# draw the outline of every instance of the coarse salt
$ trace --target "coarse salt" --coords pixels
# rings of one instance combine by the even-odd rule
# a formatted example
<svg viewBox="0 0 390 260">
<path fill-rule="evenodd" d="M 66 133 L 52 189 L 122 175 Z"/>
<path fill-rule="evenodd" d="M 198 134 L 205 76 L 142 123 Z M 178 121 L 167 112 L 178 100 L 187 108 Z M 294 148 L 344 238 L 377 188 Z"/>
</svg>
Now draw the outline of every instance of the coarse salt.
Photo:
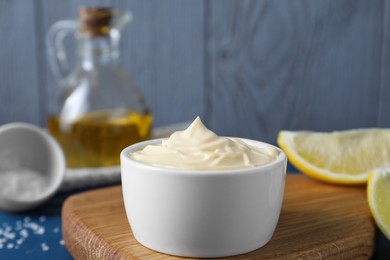
<svg viewBox="0 0 390 260">
<path fill-rule="evenodd" d="M 39 198 L 45 191 L 49 186 L 49 182 L 47 178 L 43 174 L 31 169 L 22 169 L 4 170 L 4 169 L 0 171 L 0 195 L 12 198 L 26 200 L 30 200 Z"/>
<path fill-rule="evenodd" d="M 51 248 L 45 243 L 42 243 L 41 246 L 42 251 L 47 251 Z"/>
<path fill-rule="evenodd" d="M 24 242 L 28 241 L 29 237 L 41 236 L 45 234 L 45 227 L 40 224 L 46 221 L 46 216 L 42 216 L 37 219 L 39 221 L 34 221 L 28 216 L 26 216 L 22 219 L 17 221 L 12 225 L 6 222 L 1 224 L 2 228 L 0 228 L 0 250 L 18 250 L 22 246 Z M 50 250 L 49 244 L 43 241 L 40 245 L 42 251 L 45 252 Z M 56 226 L 53 230 L 54 233 L 58 233 L 61 229 Z M 62 239 L 58 242 L 60 245 L 64 245 L 64 241 Z"/>
<path fill-rule="evenodd" d="M 26 238 L 27 236 L 28 238 L 28 234 L 29 235 L 27 230 L 26 229 L 22 229 L 19 233 L 21 236 Z"/>
</svg>

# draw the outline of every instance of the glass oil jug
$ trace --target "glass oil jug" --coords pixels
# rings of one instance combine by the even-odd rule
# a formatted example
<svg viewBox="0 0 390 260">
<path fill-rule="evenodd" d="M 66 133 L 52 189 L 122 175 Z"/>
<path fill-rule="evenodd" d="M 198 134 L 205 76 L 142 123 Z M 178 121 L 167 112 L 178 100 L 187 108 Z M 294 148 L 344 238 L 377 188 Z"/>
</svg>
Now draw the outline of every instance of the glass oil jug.
<svg viewBox="0 0 390 260">
<path fill-rule="evenodd" d="M 103 8 L 81 7 L 78 21 L 60 21 L 56 23 L 49 29 L 46 41 L 48 52 L 49 64 L 60 87 L 58 99 L 52 109 L 47 122 L 47 126 L 51 134 L 58 140 L 64 151 L 68 168 L 103 167 L 119 165 L 119 156 L 122 149 L 129 145 L 150 138 L 152 116 L 144 102 L 144 98 L 131 79 L 120 67 L 118 63 L 119 52 L 118 47 L 121 31 L 131 18 L 130 13 L 120 10 L 109 8 Z M 77 66 L 71 72 L 67 68 L 69 50 L 65 48 L 64 39 L 73 32 L 76 38 L 78 58 Z"/>
</svg>

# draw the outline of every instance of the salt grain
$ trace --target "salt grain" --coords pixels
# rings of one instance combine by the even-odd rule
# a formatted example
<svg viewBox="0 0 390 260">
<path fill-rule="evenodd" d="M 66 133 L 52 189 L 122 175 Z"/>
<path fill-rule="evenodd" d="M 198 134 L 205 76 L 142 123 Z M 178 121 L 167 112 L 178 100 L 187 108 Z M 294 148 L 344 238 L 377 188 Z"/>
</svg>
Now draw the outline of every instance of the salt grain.
<svg viewBox="0 0 390 260">
<path fill-rule="evenodd" d="M 55 233 L 57 233 L 61 230 L 57 227 L 53 229 L 54 234 Z"/>
<path fill-rule="evenodd" d="M 16 237 L 15 233 L 9 232 L 5 233 L 2 235 L 7 239 L 11 240 L 15 239 L 15 235 Z"/>
<path fill-rule="evenodd" d="M 51 248 L 45 243 L 42 243 L 41 246 L 42 251 L 47 251 Z"/>
<path fill-rule="evenodd" d="M 45 233 L 45 228 L 44 227 L 41 227 L 37 228 L 34 232 L 35 234 L 42 235 Z"/>
<path fill-rule="evenodd" d="M 28 231 L 29 230 L 23 229 L 18 233 L 23 237 L 28 237 L 29 234 Z"/>
<path fill-rule="evenodd" d="M 61 245 L 65 245 L 65 243 L 63 239 L 59 241 L 60 246 Z"/>
</svg>

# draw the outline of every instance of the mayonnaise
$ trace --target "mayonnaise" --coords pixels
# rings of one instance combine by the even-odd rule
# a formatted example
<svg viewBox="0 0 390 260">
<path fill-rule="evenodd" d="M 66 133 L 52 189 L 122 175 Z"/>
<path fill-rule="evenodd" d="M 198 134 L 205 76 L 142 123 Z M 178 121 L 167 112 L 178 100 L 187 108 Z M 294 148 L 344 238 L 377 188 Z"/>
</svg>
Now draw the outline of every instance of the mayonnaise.
<svg viewBox="0 0 390 260">
<path fill-rule="evenodd" d="M 187 129 L 173 133 L 168 139 L 164 139 L 160 145 L 148 145 L 142 150 L 136 151 L 129 156 L 138 161 L 162 167 L 197 170 L 223 170 L 249 168 L 266 164 L 275 161 L 279 152 L 271 146 L 266 146 L 263 148 L 258 148 L 251 146 L 240 140 L 235 138 L 220 137 L 204 126 L 198 116 Z"/>
</svg>

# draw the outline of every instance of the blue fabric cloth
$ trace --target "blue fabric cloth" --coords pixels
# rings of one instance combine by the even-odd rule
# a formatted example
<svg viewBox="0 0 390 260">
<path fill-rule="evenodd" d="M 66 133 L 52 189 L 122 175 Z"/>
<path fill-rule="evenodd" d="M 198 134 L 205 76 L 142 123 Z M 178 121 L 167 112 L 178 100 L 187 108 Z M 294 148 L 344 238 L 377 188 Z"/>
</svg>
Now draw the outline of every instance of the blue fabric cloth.
<svg viewBox="0 0 390 260">
<path fill-rule="evenodd" d="M 54 197 L 42 206 L 33 210 L 21 213 L 11 213 L 0 211 L 0 259 L 54 259 L 59 260 L 72 259 L 63 242 L 61 224 L 61 208 L 64 201 L 71 193 L 62 193 Z"/>
</svg>

